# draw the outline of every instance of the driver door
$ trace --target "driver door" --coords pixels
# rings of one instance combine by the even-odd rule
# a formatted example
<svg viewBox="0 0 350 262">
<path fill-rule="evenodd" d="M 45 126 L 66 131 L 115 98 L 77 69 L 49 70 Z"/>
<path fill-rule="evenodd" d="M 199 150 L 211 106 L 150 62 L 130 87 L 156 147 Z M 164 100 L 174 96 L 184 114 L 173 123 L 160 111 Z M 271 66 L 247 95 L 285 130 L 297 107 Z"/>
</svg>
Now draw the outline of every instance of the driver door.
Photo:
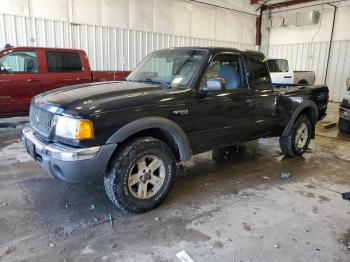
<svg viewBox="0 0 350 262">
<path fill-rule="evenodd" d="M 231 53 L 220 53 L 214 57 L 210 63 L 203 79 L 199 97 L 195 106 L 195 122 L 200 130 L 194 138 L 199 151 L 215 148 L 219 148 L 224 146 L 246 141 L 253 137 L 254 131 L 254 118 L 255 110 L 254 101 L 254 96 L 248 87 L 245 75 L 245 71 L 243 61 L 239 54 Z M 223 90 L 211 91 L 204 91 L 206 83 L 209 79 L 218 79 L 222 82 L 224 86 Z"/>
</svg>

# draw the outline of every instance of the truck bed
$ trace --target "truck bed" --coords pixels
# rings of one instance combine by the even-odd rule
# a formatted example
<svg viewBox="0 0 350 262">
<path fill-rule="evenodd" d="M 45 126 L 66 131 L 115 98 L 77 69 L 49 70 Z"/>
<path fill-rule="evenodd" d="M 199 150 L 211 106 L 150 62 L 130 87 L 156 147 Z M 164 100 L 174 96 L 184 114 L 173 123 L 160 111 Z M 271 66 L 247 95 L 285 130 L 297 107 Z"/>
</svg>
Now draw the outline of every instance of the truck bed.
<svg viewBox="0 0 350 262">
<path fill-rule="evenodd" d="M 278 93 L 280 93 L 286 97 L 295 97 L 295 99 L 308 100 L 310 100 L 314 102 L 317 106 L 319 115 L 318 116 L 318 120 L 322 119 L 326 114 L 326 111 L 329 98 L 328 92 L 328 87 L 324 85 L 311 85 L 309 86 L 287 86 L 277 87 L 279 88 L 274 87 L 274 91 Z"/>
</svg>

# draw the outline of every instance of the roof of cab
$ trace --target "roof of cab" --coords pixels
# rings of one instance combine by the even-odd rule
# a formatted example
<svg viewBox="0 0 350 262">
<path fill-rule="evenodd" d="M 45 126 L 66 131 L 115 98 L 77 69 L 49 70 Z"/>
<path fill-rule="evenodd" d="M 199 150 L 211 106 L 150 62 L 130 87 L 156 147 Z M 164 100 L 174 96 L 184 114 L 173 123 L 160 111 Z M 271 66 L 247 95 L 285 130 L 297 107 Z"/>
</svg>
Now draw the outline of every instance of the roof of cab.
<svg viewBox="0 0 350 262">
<path fill-rule="evenodd" d="M 6 47 L 0 51 L 9 50 L 53 50 L 62 51 L 79 52 L 85 52 L 82 50 L 77 49 L 63 48 L 45 47 L 26 46 L 20 46 L 16 47 L 10 46 L 11 47 Z"/>
<path fill-rule="evenodd" d="M 261 52 L 253 50 L 242 50 L 234 48 L 218 47 L 199 47 L 193 46 L 195 47 L 178 47 L 163 49 L 166 50 L 177 49 L 196 50 L 207 50 L 213 53 L 218 53 L 228 51 L 243 54 L 254 55 L 263 56 L 265 55 Z"/>
</svg>

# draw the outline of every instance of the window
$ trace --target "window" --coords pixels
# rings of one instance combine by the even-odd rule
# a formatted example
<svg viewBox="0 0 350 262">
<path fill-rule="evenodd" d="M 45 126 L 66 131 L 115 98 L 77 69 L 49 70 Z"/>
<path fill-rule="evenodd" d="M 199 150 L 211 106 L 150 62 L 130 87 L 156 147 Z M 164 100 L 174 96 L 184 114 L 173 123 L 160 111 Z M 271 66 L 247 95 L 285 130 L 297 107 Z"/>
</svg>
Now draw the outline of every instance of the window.
<svg viewBox="0 0 350 262">
<path fill-rule="evenodd" d="M 78 53 L 71 52 L 53 51 L 47 51 L 46 54 L 46 58 L 48 70 L 48 72 L 55 72 L 59 73 L 68 72 L 81 72 L 82 70 L 82 66 L 80 56 Z"/>
<path fill-rule="evenodd" d="M 250 55 L 245 55 L 245 59 L 247 68 L 249 73 L 249 83 L 251 87 L 256 89 L 261 90 L 271 89 L 271 82 L 270 73 L 267 64 L 263 55 L 252 55 L 248 54 Z"/>
<path fill-rule="evenodd" d="M 4 56 L 0 58 L 0 73 L 36 73 L 38 72 L 37 59 L 36 52 L 34 51 L 19 51 L 15 52 L 9 53 Z"/>
<path fill-rule="evenodd" d="M 219 78 L 225 80 L 225 87 L 227 90 L 231 90 L 239 88 L 243 88 L 246 87 L 242 78 L 242 69 L 243 71 L 241 60 L 238 55 L 226 54 L 219 54 L 211 61 L 206 73 L 206 79 L 212 79 Z"/>
<path fill-rule="evenodd" d="M 271 72 L 288 72 L 289 70 L 288 65 L 288 61 L 283 59 L 271 59 L 267 60 L 267 61 L 270 73 Z"/>
</svg>

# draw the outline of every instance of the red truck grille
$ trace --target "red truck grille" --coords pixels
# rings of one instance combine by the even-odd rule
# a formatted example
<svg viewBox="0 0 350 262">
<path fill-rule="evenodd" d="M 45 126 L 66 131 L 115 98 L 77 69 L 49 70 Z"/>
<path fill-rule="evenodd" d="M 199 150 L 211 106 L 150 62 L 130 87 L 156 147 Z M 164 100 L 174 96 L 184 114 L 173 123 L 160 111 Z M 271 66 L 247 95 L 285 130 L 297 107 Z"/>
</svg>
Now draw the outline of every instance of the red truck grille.
<svg viewBox="0 0 350 262">
<path fill-rule="evenodd" d="M 40 134 L 46 137 L 49 137 L 53 122 L 54 116 L 54 114 L 50 112 L 32 105 L 31 104 L 30 111 L 30 123 L 32 128 Z"/>
</svg>

